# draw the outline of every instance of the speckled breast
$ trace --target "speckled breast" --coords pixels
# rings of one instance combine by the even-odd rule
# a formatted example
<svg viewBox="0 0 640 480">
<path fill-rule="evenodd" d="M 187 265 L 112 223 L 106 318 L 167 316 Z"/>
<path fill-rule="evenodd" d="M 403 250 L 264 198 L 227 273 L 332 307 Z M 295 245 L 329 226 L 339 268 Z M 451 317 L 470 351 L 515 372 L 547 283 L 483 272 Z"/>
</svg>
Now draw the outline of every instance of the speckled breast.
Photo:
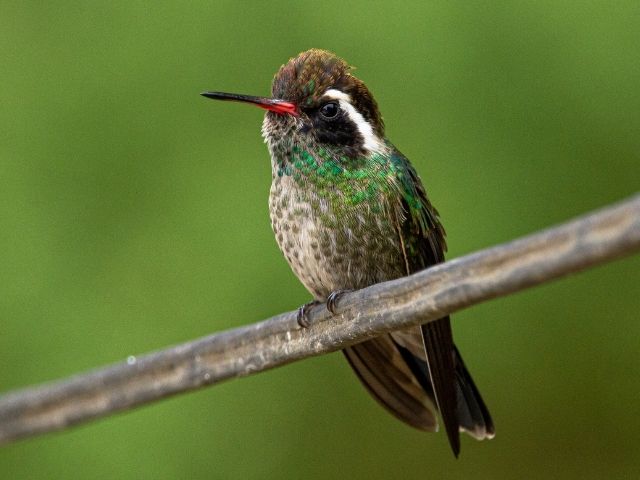
<svg viewBox="0 0 640 480">
<path fill-rule="evenodd" d="M 333 291 L 343 289 L 359 289 L 378 282 L 406 275 L 401 242 L 394 218 L 393 199 L 382 191 L 359 202 L 348 201 L 344 197 L 345 187 L 333 188 L 331 184 L 319 186 L 287 175 L 278 175 L 274 173 L 269 202 L 271 221 L 278 245 L 295 274 L 316 299 L 323 300 Z M 357 190 L 360 185 L 355 178 L 352 190 Z"/>
</svg>

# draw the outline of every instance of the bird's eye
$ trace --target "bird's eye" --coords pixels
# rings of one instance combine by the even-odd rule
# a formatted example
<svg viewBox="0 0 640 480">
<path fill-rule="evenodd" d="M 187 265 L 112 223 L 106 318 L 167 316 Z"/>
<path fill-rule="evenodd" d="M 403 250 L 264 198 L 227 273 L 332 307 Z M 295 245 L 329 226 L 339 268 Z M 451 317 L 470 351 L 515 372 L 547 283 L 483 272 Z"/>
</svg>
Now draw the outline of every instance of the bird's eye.
<svg viewBox="0 0 640 480">
<path fill-rule="evenodd" d="M 319 111 L 322 117 L 329 119 L 335 118 L 338 114 L 340 110 L 339 105 L 335 102 L 328 102 L 321 106 Z"/>
</svg>

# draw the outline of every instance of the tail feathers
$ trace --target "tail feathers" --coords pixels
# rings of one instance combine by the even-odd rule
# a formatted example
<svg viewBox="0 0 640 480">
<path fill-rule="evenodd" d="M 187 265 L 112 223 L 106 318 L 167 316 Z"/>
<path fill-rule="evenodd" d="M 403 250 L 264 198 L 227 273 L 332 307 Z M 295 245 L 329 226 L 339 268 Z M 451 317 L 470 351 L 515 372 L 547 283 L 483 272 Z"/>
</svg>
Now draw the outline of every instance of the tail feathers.
<svg viewBox="0 0 640 480">
<path fill-rule="evenodd" d="M 373 397 L 392 414 L 404 422 L 418 429 L 428 431 L 436 431 L 438 427 L 436 419 L 436 402 L 425 358 L 419 358 L 407 348 L 401 345 L 388 334 L 347 348 L 343 351 L 352 368 Z M 494 438 L 494 426 L 488 410 L 480 394 L 463 362 L 458 350 L 454 347 L 454 359 L 456 382 L 456 411 L 459 430 L 465 432 L 478 440 Z"/>
<path fill-rule="evenodd" d="M 454 357 L 457 382 L 457 410 L 460 429 L 478 440 L 489 439 L 493 438 L 495 434 L 493 422 L 490 414 L 485 404 L 456 347 L 454 346 L 455 353 Z"/>
<path fill-rule="evenodd" d="M 441 319 L 421 325 L 421 332 L 424 345 L 423 351 L 427 361 L 426 363 L 431 385 L 434 393 L 441 420 L 448 438 L 454 456 L 458 457 L 460 450 L 458 403 L 455 359 L 453 355 L 453 342 L 451 326 L 449 316 Z"/>
<path fill-rule="evenodd" d="M 456 347 L 454 345 L 454 359 L 456 379 L 457 405 L 457 412 L 459 429 L 478 440 L 489 439 L 493 438 L 495 434 L 492 418 L 483 400 Z M 430 379 L 426 362 L 412 354 L 409 350 L 395 343 L 413 374 L 429 397 L 434 398 L 433 389 Z"/>
</svg>

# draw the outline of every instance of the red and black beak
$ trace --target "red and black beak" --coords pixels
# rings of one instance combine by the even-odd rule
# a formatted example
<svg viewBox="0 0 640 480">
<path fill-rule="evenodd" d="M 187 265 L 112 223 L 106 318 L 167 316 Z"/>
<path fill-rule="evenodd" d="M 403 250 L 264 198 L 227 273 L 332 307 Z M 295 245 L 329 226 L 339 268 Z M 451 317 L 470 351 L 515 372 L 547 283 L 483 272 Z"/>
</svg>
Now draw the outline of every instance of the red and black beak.
<svg viewBox="0 0 640 480">
<path fill-rule="evenodd" d="M 211 99 L 227 101 L 234 101 L 252 104 L 263 109 L 280 114 L 287 114 L 297 116 L 298 114 L 297 108 L 295 104 L 283 100 L 271 98 L 246 95 L 220 92 L 203 92 L 201 95 Z"/>
</svg>

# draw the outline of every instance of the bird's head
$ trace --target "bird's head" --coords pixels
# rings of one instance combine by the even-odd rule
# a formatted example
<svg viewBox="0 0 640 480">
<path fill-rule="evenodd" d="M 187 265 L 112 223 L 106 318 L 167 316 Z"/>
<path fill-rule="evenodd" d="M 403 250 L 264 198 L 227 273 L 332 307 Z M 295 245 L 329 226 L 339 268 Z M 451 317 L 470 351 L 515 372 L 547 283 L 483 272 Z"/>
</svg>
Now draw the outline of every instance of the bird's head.
<svg viewBox="0 0 640 480">
<path fill-rule="evenodd" d="M 334 54 L 323 50 L 310 49 L 289 60 L 275 75 L 272 86 L 272 97 L 258 97 L 218 92 L 203 92 L 204 96 L 212 99 L 237 101 L 250 103 L 267 110 L 263 126 L 263 135 L 270 146 L 296 142 L 336 149 L 351 157 L 365 155 L 372 152 L 381 152 L 384 148 L 384 125 L 377 104 L 370 91 L 362 81 L 350 73 L 351 67 L 343 60 Z"/>
</svg>

